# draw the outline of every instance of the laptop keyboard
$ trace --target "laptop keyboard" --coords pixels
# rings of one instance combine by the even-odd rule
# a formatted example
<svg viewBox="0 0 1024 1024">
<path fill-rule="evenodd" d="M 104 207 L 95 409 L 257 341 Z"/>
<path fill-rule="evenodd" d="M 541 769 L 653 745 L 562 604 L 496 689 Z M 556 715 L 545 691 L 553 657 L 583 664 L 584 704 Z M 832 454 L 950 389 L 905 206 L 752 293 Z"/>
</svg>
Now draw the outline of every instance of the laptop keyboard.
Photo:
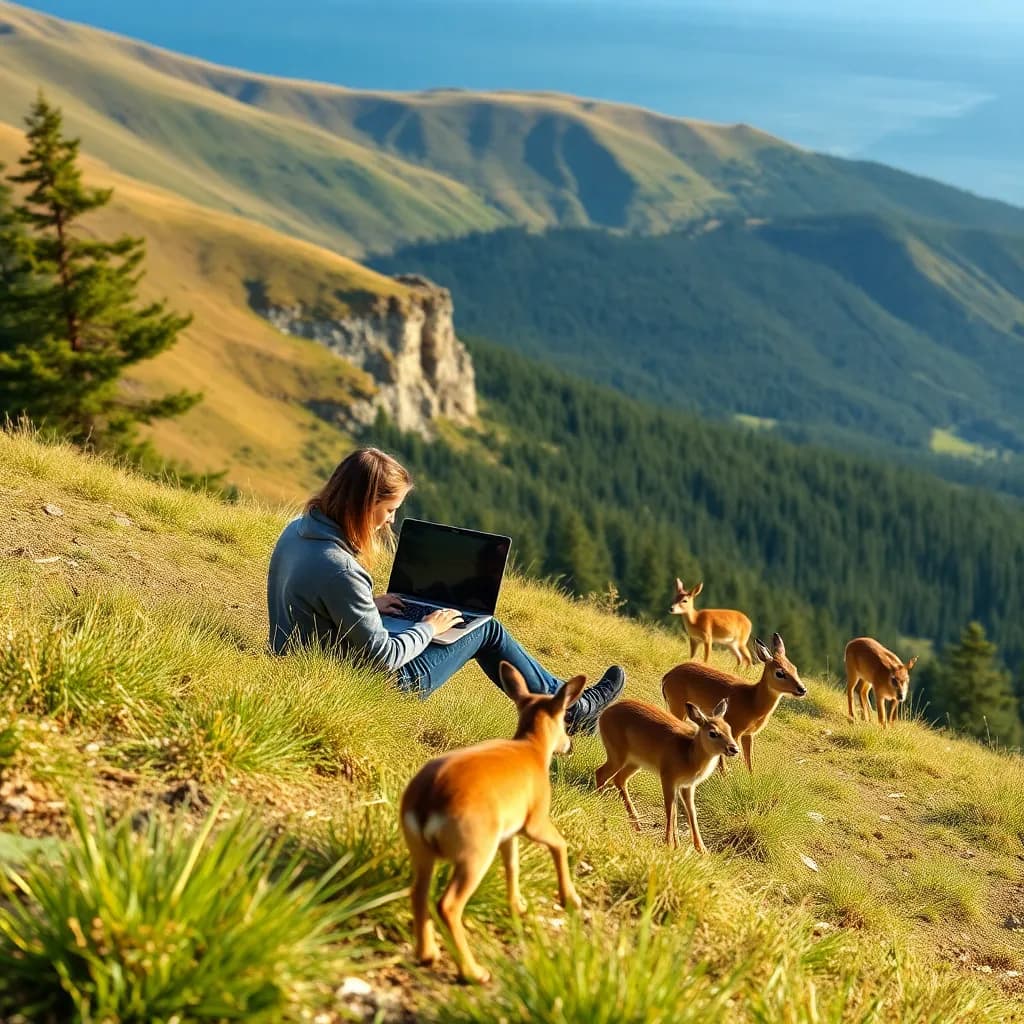
<svg viewBox="0 0 1024 1024">
<path fill-rule="evenodd" d="M 391 613 L 396 617 L 409 620 L 413 622 L 420 622 L 424 617 L 437 610 L 437 607 L 424 605 L 404 598 L 402 611 Z M 462 628 L 474 621 L 478 616 L 461 613 L 463 621 L 461 625 L 458 625 L 454 628 Z"/>
</svg>

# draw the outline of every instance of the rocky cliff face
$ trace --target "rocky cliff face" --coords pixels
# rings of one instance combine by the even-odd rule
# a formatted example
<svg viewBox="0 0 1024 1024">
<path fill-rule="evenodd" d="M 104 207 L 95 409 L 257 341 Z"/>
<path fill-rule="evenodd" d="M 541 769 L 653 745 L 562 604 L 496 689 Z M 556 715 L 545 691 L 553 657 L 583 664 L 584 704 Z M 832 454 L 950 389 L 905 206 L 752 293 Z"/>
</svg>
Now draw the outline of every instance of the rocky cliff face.
<svg viewBox="0 0 1024 1024">
<path fill-rule="evenodd" d="M 402 429 L 432 437 L 434 421 L 441 416 L 459 423 L 468 422 L 477 412 L 474 370 L 469 352 L 455 334 L 452 317 L 453 305 L 450 292 L 417 275 L 400 275 L 395 278 L 407 288 L 407 297 L 381 297 L 361 312 L 335 318 L 317 316 L 300 303 L 289 306 L 268 303 L 254 306 L 256 312 L 287 334 L 315 340 L 363 370 L 373 379 L 376 389 L 372 396 L 351 405 L 320 409 L 348 426 L 369 424 L 381 409 Z"/>
</svg>

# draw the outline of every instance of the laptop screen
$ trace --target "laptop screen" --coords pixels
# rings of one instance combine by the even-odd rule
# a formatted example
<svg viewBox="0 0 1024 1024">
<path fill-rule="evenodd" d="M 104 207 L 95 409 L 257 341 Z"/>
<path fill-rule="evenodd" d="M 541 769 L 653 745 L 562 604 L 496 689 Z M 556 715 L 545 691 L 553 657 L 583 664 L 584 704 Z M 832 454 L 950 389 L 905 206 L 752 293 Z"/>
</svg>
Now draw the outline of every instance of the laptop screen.
<svg viewBox="0 0 1024 1024">
<path fill-rule="evenodd" d="M 406 518 L 403 522 L 387 591 L 452 607 L 489 614 L 494 612 L 511 543 L 510 538 Z"/>
</svg>

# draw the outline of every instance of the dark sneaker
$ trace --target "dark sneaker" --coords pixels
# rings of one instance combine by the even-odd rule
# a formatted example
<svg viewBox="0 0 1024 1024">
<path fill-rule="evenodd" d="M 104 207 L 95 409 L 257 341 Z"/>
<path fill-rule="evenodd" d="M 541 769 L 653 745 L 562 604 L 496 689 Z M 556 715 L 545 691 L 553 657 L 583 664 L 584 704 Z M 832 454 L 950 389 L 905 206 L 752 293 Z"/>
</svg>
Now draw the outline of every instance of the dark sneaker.
<svg viewBox="0 0 1024 1024">
<path fill-rule="evenodd" d="M 598 718 L 601 712 L 621 695 L 625 684 L 625 673 L 621 667 L 614 665 L 607 669 L 599 681 L 586 688 L 576 702 L 566 713 L 566 734 L 571 735 L 591 735 L 596 731 Z"/>
</svg>

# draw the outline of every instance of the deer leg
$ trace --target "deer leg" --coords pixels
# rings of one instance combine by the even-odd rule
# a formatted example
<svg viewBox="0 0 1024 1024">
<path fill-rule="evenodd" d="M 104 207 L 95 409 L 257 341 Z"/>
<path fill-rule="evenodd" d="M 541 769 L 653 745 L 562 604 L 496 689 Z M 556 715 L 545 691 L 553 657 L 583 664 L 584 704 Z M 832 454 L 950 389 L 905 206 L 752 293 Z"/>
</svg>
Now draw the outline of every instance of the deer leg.
<svg viewBox="0 0 1024 1024">
<path fill-rule="evenodd" d="M 642 830 L 639 817 L 628 793 L 627 786 L 628 781 L 639 769 L 634 765 L 626 765 L 619 770 L 612 780 L 621 794 L 630 821 L 638 832 Z"/>
<path fill-rule="evenodd" d="M 411 893 L 415 955 L 417 962 L 429 966 L 437 959 L 439 952 L 429 911 L 428 901 L 435 860 L 433 854 L 424 847 L 413 853 L 413 879 Z"/>
<path fill-rule="evenodd" d="M 709 662 L 712 645 L 712 639 L 706 635 L 703 640 L 704 654 L 704 661 L 705 663 Z"/>
<path fill-rule="evenodd" d="M 570 874 L 565 840 L 561 834 L 546 816 L 542 821 L 528 821 L 522 832 L 532 841 L 548 847 L 554 863 L 558 880 L 559 900 L 563 907 L 580 909 L 582 902 L 576 891 Z"/>
<path fill-rule="evenodd" d="M 898 700 L 891 700 L 889 707 L 889 721 L 890 725 L 896 720 L 899 704 Z"/>
<path fill-rule="evenodd" d="M 868 697 L 869 689 L 867 681 L 862 678 L 859 682 L 859 698 L 863 713 L 864 722 L 869 722 L 871 717 L 871 710 Z M 875 697 L 877 706 L 878 696 L 876 692 Z"/>
<path fill-rule="evenodd" d="M 678 848 L 678 842 L 676 832 L 676 788 L 673 781 L 663 774 L 662 779 L 663 794 L 666 816 L 666 825 L 665 842 L 672 848 Z"/>
<path fill-rule="evenodd" d="M 854 712 L 854 697 L 859 685 L 859 677 L 848 669 L 847 674 L 848 717 L 852 720 L 856 720 Z"/>
<path fill-rule="evenodd" d="M 880 726 L 884 729 L 887 723 L 886 718 L 887 710 L 886 706 L 888 702 L 887 699 L 881 697 L 876 689 L 875 696 L 876 710 L 878 719 Z"/>
<path fill-rule="evenodd" d="M 687 815 L 691 831 L 694 847 L 698 853 L 703 854 L 707 852 L 701 836 L 697 820 L 694 798 L 694 786 L 683 787 L 682 793 L 684 805 Z"/>
<path fill-rule="evenodd" d="M 742 667 L 744 663 L 744 659 L 741 653 L 738 641 L 734 640 L 728 645 L 736 660 L 736 667 L 738 668 Z"/>
<path fill-rule="evenodd" d="M 616 775 L 623 765 L 623 761 L 614 759 L 611 753 L 606 753 L 607 758 L 605 763 L 598 767 L 595 773 L 595 782 L 598 790 L 602 789 Z"/>
<path fill-rule="evenodd" d="M 695 659 L 698 646 L 698 640 L 692 637 L 689 638 L 690 650 L 690 658 Z"/>
<path fill-rule="evenodd" d="M 489 972 L 482 968 L 475 959 L 468 945 L 462 919 L 466 904 L 479 885 L 496 851 L 492 848 L 484 854 L 472 849 L 463 851 L 459 859 L 455 861 L 453 875 L 438 904 L 439 916 L 451 935 L 456 949 L 460 978 L 472 982 L 485 982 L 489 980 Z"/>
<path fill-rule="evenodd" d="M 499 844 L 505 871 L 509 904 L 511 913 L 515 916 L 526 911 L 527 905 L 520 892 L 519 883 L 518 836 L 513 836 Z"/>
</svg>

